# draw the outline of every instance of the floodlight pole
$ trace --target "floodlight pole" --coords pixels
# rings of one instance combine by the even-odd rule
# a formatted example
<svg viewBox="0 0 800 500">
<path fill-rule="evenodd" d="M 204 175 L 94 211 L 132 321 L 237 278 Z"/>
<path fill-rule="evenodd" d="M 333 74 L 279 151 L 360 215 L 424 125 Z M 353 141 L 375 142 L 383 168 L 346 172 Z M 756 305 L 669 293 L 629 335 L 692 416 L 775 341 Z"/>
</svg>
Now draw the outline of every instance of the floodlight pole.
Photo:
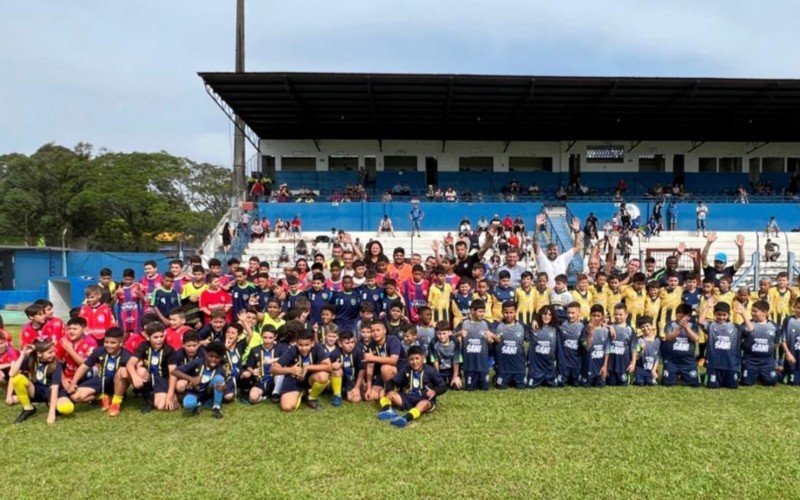
<svg viewBox="0 0 800 500">
<path fill-rule="evenodd" d="M 232 179 L 232 198 L 244 200 L 245 196 L 245 150 L 244 123 L 237 115 L 235 118 L 236 122 L 234 142 L 234 165 Z M 235 72 L 240 73 L 245 72 L 245 0 L 237 0 L 236 19 L 236 37 Z"/>
</svg>

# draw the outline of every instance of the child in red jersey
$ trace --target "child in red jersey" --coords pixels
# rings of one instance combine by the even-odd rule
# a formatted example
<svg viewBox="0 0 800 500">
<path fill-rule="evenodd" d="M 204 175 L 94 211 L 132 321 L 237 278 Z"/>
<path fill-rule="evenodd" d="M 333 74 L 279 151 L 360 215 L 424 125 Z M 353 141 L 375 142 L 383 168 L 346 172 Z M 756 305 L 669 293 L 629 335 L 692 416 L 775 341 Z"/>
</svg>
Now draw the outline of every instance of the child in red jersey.
<svg viewBox="0 0 800 500">
<path fill-rule="evenodd" d="M 4 338 L 8 344 L 12 344 L 12 338 L 10 334 L 5 330 L 4 323 L 2 316 L 0 314 L 0 337 Z"/>
<path fill-rule="evenodd" d="M 232 300 L 229 293 L 221 288 L 220 277 L 214 274 L 208 274 L 206 281 L 209 287 L 200 294 L 199 306 L 205 315 L 205 324 L 209 323 L 211 318 L 211 311 L 215 309 L 221 309 L 225 311 L 226 315 L 226 320 L 229 324 L 233 322 L 232 311 Z"/>
<path fill-rule="evenodd" d="M 51 301 L 44 299 L 39 299 L 33 304 L 42 306 L 45 313 L 45 323 L 42 329 L 43 335 L 52 339 L 57 343 L 63 338 L 66 333 L 66 329 L 63 321 L 54 315 L 54 307 Z"/>
<path fill-rule="evenodd" d="M 98 345 L 94 338 L 85 335 L 85 331 L 87 326 L 87 321 L 81 317 L 76 317 L 69 320 L 67 324 L 67 334 L 58 341 L 55 346 L 56 358 L 63 366 L 63 371 L 64 381 L 71 380 L 77 370 L 87 359 Z"/>
<path fill-rule="evenodd" d="M 145 295 L 143 303 L 144 305 L 144 312 L 148 313 L 152 311 L 151 300 L 151 295 L 161 284 L 162 278 L 158 271 L 157 263 L 153 260 L 147 260 L 144 264 L 144 275 L 140 281 Z"/>
<path fill-rule="evenodd" d="M 33 304 L 25 309 L 25 313 L 29 320 L 23 327 L 21 331 L 20 338 L 22 348 L 29 345 L 33 345 L 37 338 L 44 338 L 45 336 L 43 329 L 46 319 L 44 309 L 42 306 Z"/>
<path fill-rule="evenodd" d="M 0 390 L 5 390 L 5 400 L 7 405 L 12 405 L 17 401 L 14 397 L 13 387 L 9 382 L 10 378 L 9 373 L 12 363 L 18 359 L 21 354 L 11 344 L 10 337 L 7 338 L 5 332 L 0 329 Z M 2 320 L 0 318 L 0 326 Z"/>
<path fill-rule="evenodd" d="M 185 314 L 182 308 L 178 307 L 170 311 L 168 319 L 169 325 L 165 332 L 165 343 L 167 344 L 177 351 L 181 349 L 183 345 L 183 338 L 185 333 L 191 329 L 189 326 L 185 325 Z"/>
<path fill-rule="evenodd" d="M 115 321 L 111 310 L 108 305 L 101 302 L 102 295 L 102 291 L 98 285 L 90 285 L 86 287 L 85 293 L 86 303 L 80 308 L 80 316 L 87 320 L 87 325 L 86 333 L 97 341 L 98 344 L 102 344 L 106 330 L 116 325 Z"/>
</svg>

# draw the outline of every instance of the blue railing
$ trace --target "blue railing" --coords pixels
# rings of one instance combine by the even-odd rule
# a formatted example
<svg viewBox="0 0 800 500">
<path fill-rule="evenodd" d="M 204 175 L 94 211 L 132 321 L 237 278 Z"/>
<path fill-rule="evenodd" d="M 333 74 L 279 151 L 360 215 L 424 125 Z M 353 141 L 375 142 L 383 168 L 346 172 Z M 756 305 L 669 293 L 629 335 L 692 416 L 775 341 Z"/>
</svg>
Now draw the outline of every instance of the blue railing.
<svg viewBox="0 0 800 500">
<path fill-rule="evenodd" d="M 223 254 L 219 257 L 223 264 L 232 258 L 240 259 L 249 243 L 251 234 L 250 227 L 240 227 L 236 229 L 236 233 L 228 252 Z M 253 209 L 247 212 L 250 216 L 250 224 L 257 220 L 260 220 L 258 203 L 253 203 Z"/>
</svg>

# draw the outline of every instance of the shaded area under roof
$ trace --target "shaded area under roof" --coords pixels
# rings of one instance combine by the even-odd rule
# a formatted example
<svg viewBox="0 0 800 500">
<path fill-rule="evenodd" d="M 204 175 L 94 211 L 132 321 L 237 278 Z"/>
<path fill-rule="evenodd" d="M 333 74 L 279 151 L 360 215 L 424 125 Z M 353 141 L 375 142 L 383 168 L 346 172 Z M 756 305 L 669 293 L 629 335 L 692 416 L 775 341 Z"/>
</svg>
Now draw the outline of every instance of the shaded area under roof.
<svg viewBox="0 0 800 500">
<path fill-rule="evenodd" d="M 575 140 L 598 139 L 728 141 L 800 141 L 800 128 L 793 123 L 800 114 L 800 80 L 750 79 L 448 75 L 423 74 L 265 73 L 198 73 L 212 93 L 217 94 L 261 139 L 406 139 L 429 140 Z"/>
</svg>

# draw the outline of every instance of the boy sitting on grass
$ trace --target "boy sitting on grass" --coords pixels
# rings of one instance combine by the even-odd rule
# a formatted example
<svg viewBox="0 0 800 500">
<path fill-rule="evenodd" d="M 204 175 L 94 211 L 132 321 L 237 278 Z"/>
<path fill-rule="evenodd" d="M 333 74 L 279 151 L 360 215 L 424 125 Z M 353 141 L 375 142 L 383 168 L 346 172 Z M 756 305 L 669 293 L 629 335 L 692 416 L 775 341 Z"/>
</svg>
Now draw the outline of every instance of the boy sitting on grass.
<svg viewBox="0 0 800 500">
<path fill-rule="evenodd" d="M 446 392 L 447 387 L 441 375 L 432 367 L 424 363 L 424 352 L 420 346 L 412 346 L 409 350 L 408 364 L 391 379 L 387 383 L 387 395 L 380 399 L 381 411 L 377 414 L 380 420 L 389 420 L 392 426 L 404 427 L 413 420 L 420 418 L 422 414 L 434 411 L 436 404 L 436 397 Z M 392 407 L 394 407 L 407 413 L 399 416 Z"/>
</svg>

